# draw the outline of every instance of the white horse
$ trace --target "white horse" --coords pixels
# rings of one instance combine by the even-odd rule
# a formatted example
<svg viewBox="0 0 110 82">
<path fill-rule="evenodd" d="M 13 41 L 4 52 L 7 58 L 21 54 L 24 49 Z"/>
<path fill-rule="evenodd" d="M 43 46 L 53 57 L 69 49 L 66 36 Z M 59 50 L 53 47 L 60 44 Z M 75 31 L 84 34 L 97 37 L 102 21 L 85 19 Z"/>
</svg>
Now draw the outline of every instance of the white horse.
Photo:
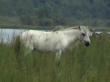
<svg viewBox="0 0 110 82">
<path fill-rule="evenodd" d="M 90 37 L 92 34 L 92 33 L 88 27 L 89 26 L 79 26 L 77 27 L 72 27 L 60 30 L 54 31 L 44 31 L 34 30 L 30 30 L 23 32 L 20 36 L 20 41 L 26 46 L 24 47 L 31 49 L 29 50 L 34 50 L 34 49 L 42 51 L 49 51 L 56 52 L 56 59 L 59 60 L 62 53 L 65 49 L 69 47 L 70 44 L 71 46 L 71 42 L 72 43 L 76 44 L 74 43 L 78 41 L 77 40 L 83 41 L 82 42 L 86 45 L 84 46 L 89 46 L 91 42 Z"/>
</svg>

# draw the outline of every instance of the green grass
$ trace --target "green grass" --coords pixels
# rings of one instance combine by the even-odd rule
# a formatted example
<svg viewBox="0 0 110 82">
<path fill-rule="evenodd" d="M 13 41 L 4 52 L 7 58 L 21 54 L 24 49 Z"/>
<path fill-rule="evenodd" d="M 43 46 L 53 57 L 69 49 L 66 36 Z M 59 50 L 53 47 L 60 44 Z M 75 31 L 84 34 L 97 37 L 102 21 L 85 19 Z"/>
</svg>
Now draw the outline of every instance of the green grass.
<svg viewBox="0 0 110 82">
<path fill-rule="evenodd" d="M 23 51 L 15 53 L 14 49 L 13 44 L 9 45 L 6 45 L 2 43 L 0 45 L 0 82 L 110 82 L 110 36 L 103 34 L 105 35 L 99 36 L 94 36 L 92 39 L 92 44 L 91 46 L 87 48 L 82 45 L 84 44 L 81 44 L 74 48 L 67 51 L 63 54 L 61 58 L 60 65 L 58 66 L 54 59 L 55 57 L 56 56 L 52 53 L 47 53 L 33 52 L 27 55 L 27 56 L 23 54 Z"/>
</svg>

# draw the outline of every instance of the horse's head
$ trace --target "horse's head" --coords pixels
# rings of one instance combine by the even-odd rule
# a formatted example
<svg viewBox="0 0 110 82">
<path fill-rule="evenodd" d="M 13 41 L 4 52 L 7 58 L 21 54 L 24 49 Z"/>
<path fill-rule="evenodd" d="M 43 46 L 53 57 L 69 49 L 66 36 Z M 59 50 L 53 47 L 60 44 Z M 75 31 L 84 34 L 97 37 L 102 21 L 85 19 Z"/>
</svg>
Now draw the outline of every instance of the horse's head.
<svg viewBox="0 0 110 82">
<path fill-rule="evenodd" d="M 80 33 L 81 35 L 80 34 L 80 39 L 85 45 L 86 46 L 88 47 L 91 43 L 90 36 L 92 36 L 92 31 L 87 27 L 89 26 L 79 26 Z"/>
</svg>

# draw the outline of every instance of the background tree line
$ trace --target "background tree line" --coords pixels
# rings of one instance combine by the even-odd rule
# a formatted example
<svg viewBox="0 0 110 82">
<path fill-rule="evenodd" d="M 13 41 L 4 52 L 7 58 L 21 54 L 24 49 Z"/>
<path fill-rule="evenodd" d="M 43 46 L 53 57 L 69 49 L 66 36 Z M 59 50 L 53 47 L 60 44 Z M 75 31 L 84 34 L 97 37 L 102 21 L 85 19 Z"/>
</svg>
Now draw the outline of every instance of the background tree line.
<svg viewBox="0 0 110 82">
<path fill-rule="evenodd" d="M 19 22 L 24 25 L 31 25 L 46 26 L 63 25 L 72 25 L 81 24 L 99 26 L 110 26 L 110 0 L 0 0 L 0 18 L 4 19 L 3 18 L 5 17 L 6 19 L 6 16 L 9 21 L 17 21 L 15 20 L 19 19 Z M 14 18 L 15 19 L 10 19 L 10 18 Z M 0 20 L 1 22 L 2 20 L 0 19 Z"/>
</svg>

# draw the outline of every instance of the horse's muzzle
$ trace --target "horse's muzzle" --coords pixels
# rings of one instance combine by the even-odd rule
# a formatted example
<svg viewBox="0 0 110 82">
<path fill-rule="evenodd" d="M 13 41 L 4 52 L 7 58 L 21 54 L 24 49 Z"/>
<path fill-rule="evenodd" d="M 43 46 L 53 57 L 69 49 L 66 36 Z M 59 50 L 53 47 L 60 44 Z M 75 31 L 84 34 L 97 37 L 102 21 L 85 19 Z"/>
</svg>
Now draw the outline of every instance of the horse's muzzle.
<svg viewBox="0 0 110 82">
<path fill-rule="evenodd" d="M 85 46 L 87 47 L 90 46 L 90 42 L 85 42 Z"/>
</svg>

